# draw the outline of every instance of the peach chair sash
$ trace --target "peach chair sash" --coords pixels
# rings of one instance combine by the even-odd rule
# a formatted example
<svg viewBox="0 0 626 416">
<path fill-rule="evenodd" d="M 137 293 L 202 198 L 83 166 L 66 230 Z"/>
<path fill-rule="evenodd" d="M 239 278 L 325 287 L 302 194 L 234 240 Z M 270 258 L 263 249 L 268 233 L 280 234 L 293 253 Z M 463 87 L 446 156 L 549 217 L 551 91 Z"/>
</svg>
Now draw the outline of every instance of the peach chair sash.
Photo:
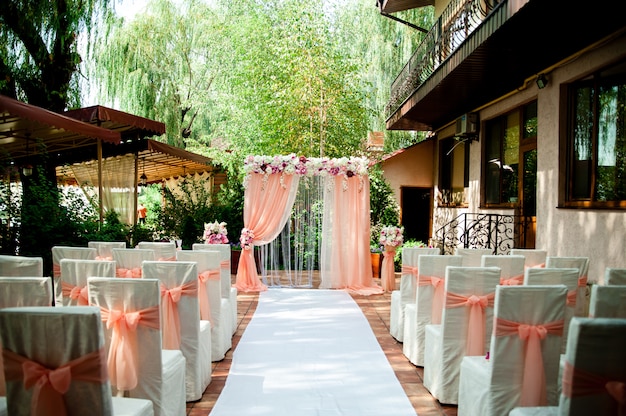
<svg viewBox="0 0 626 416">
<path fill-rule="evenodd" d="M 500 283 L 502 285 L 506 286 L 510 286 L 523 285 L 524 276 L 523 274 L 521 275 L 513 276 L 509 278 L 501 278 Z"/>
<path fill-rule="evenodd" d="M 160 257 L 155 260 L 159 261 L 176 261 L 176 257 L 174 256 L 170 256 L 168 257 Z"/>
<path fill-rule="evenodd" d="M 141 278 L 142 276 L 142 270 L 139 266 L 134 268 L 117 268 L 116 271 L 116 276 L 122 278 Z"/>
<path fill-rule="evenodd" d="M 210 302 L 206 285 L 209 280 L 221 280 L 221 274 L 220 269 L 211 269 L 198 274 L 199 288 L 199 295 L 200 319 L 203 320 L 210 321 L 213 327 L 213 321 L 211 318 Z"/>
<path fill-rule="evenodd" d="M 61 276 L 61 269 L 59 264 L 53 264 L 53 277 L 57 278 Z"/>
<path fill-rule="evenodd" d="M 230 260 L 222 260 L 220 263 L 220 268 L 223 269 L 230 269 Z"/>
<path fill-rule="evenodd" d="M 590 395 L 609 394 L 618 403 L 620 415 L 626 414 L 626 377 L 616 380 L 581 370 L 576 368 L 566 360 L 564 367 L 562 379 L 562 394 L 569 398 L 586 396 Z"/>
<path fill-rule="evenodd" d="M 526 265 L 524 266 L 524 270 L 532 268 L 545 268 L 545 263 L 539 263 L 541 264 L 531 265 Z"/>
<path fill-rule="evenodd" d="M 418 279 L 418 286 L 425 286 L 432 285 L 434 289 L 434 292 L 432 300 L 431 315 L 431 324 L 441 324 L 441 315 L 443 307 L 444 299 L 444 287 L 445 279 L 440 277 L 432 276 L 427 276 L 421 275 Z"/>
<path fill-rule="evenodd" d="M 416 277 L 418 276 L 418 268 L 419 267 L 415 266 L 402 265 L 401 273 L 404 274 L 408 274 L 412 275 Z"/>
<path fill-rule="evenodd" d="M 576 306 L 577 296 L 577 290 L 571 290 L 567 292 L 566 299 L 566 305 L 570 307 L 574 307 Z"/>
<path fill-rule="evenodd" d="M 133 312 L 126 312 L 122 310 L 101 308 L 101 316 L 108 329 L 112 328 L 111 339 L 108 353 L 107 364 L 111 384 L 121 390 L 132 390 L 138 385 L 138 350 L 136 330 L 139 325 L 158 330 L 160 329 L 160 319 L 158 306 L 148 308 Z"/>
<path fill-rule="evenodd" d="M 88 297 L 88 291 L 86 286 L 82 287 L 73 285 L 64 281 L 61 282 L 62 288 L 62 296 L 69 298 L 73 300 L 77 300 L 78 305 L 85 306 L 89 304 Z"/>
<path fill-rule="evenodd" d="M 96 256 L 96 258 L 94 259 L 99 260 L 112 261 L 113 259 L 113 257 L 111 256 Z"/>
<path fill-rule="evenodd" d="M 587 275 L 584 275 L 580 277 L 578 281 L 578 286 L 581 287 L 585 287 L 587 284 L 588 279 Z"/>
<path fill-rule="evenodd" d="M 105 364 L 105 349 L 101 348 L 71 361 L 55 369 L 48 368 L 35 361 L 7 349 L 2 349 L 6 377 L 7 381 L 23 380 L 24 388 L 28 390 L 33 389 L 30 415 L 35 416 L 67 416 L 67 410 L 62 396 L 68 391 L 73 380 L 97 383 L 107 382 L 107 372 L 103 368 Z"/>
<path fill-rule="evenodd" d="M 466 354 L 472 356 L 481 356 L 485 354 L 484 347 L 486 319 L 485 310 L 488 307 L 493 307 L 494 303 L 495 293 L 490 293 L 486 295 L 473 295 L 467 296 L 446 292 L 446 308 L 453 308 L 466 306 L 470 307 L 468 319 Z"/>
<path fill-rule="evenodd" d="M 497 317 L 494 321 L 494 332 L 495 336 L 510 336 L 517 335 L 525 344 L 525 356 L 523 360 L 523 376 L 520 406 L 524 407 L 533 406 L 547 406 L 545 373 L 541 348 L 541 340 L 545 338 L 548 334 L 558 335 L 562 335 L 564 327 L 564 321 L 560 320 L 552 322 L 534 325 L 505 320 Z"/>
<path fill-rule="evenodd" d="M 181 340 L 180 327 L 180 323 L 178 311 L 178 303 L 182 296 L 197 296 L 197 283 L 194 281 L 176 287 L 168 288 L 161 284 L 161 293 L 163 317 L 163 349 L 180 349 Z"/>
<path fill-rule="evenodd" d="M 395 278 L 394 261 L 394 257 L 396 252 L 396 248 L 392 246 L 385 246 L 385 250 L 383 254 L 382 268 L 381 273 L 381 282 L 383 290 L 389 292 L 395 290 Z"/>
</svg>

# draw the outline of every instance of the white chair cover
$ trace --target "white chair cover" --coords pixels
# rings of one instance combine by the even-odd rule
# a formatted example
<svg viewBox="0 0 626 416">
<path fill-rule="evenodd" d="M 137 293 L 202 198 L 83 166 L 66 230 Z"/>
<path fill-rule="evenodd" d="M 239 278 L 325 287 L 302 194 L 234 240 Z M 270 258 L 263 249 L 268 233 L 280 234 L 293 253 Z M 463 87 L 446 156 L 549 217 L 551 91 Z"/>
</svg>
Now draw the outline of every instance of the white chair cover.
<svg viewBox="0 0 626 416">
<path fill-rule="evenodd" d="M 192 250 L 207 250 L 211 251 L 218 250 L 221 254 L 221 261 L 220 265 L 221 269 L 222 287 L 222 299 L 228 299 L 231 315 L 232 334 L 231 335 L 235 333 L 238 325 L 237 312 L 237 288 L 232 284 L 231 277 L 231 248 L 229 244 L 206 244 L 196 243 L 192 245 Z"/>
<path fill-rule="evenodd" d="M 439 248 L 413 247 L 407 247 L 402 249 L 402 267 L 400 283 L 400 289 L 392 291 L 391 295 L 390 318 L 390 334 L 397 340 L 402 342 L 404 333 L 404 306 L 408 303 L 415 303 L 417 273 L 418 267 L 418 258 L 420 254 L 431 255 L 436 255 L 440 253 Z"/>
<path fill-rule="evenodd" d="M 511 255 L 523 255 L 525 258 L 525 268 L 540 268 L 545 267 L 546 260 L 547 256 L 547 251 L 538 249 L 511 249 L 509 253 Z"/>
<path fill-rule="evenodd" d="M 168 320 L 177 318 L 180 331 L 180 343 L 179 348 L 186 360 L 186 374 L 185 381 L 187 401 L 199 400 L 211 380 L 211 327 L 209 321 L 200 321 L 200 313 L 197 293 L 198 289 L 198 269 L 196 263 L 192 262 L 172 261 L 144 261 L 143 266 L 143 278 L 159 279 L 161 290 L 161 302 L 163 329 L 163 348 L 170 349 L 167 336 Z M 193 294 L 188 296 L 183 294 L 178 302 L 173 303 L 174 315 L 169 315 L 170 311 L 166 303 L 170 295 L 175 302 L 174 294 L 168 295 L 165 291 L 175 290 L 182 287 L 188 287 Z"/>
<path fill-rule="evenodd" d="M 611 268 L 607 267 L 605 270 L 604 283 L 606 285 L 626 285 L 626 268 Z"/>
<path fill-rule="evenodd" d="M 523 283 L 525 266 L 525 257 L 520 255 L 483 255 L 481 259 L 481 267 L 497 267 L 501 269 L 501 278 L 500 285 L 522 285 Z"/>
<path fill-rule="evenodd" d="M 626 286 L 611 286 L 593 285 L 591 291 L 589 317 L 602 318 L 626 318 Z"/>
<path fill-rule="evenodd" d="M 137 386 L 133 389 L 123 392 L 131 397 L 151 400 L 154 405 L 154 416 L 185 415 L 186 409 L 185 376 L 185 358 L 179 350 L 162 350 L 161 330 L 144 325 L 138 324 L 136 328 L 136 341 L 140 352 L 137 356 Z M 155 279 L 126 279 L 91 277 L 88 281 L 90 303 L 108 311 L 120 310 L 126 313 L 144 311 L 156 307 L 160 308 L 160 292 L 159 281 Z M 113 331 L 113 327 L 105 323 L 106 339 L 105 349 L 109 351 Z M 114 388 L 115 393 L 120 393 Z"/>
<path fill-rule="evenodd" d="M 514 408 L 510 415 L 515 416 L 554 415 L 586 416 L 591 415 L 618 415 L 623 414 L 623 407 L 620 412 L 618 400 L 623 400 L 619 388 L 614 390 L 614 386 L 626 383 L 626 319 L 604 318 L 584 318 L 576 317 L 571 320 L 565 364 L 567 369 L 563 377 L 563 386 L 567 386 L 560 397 L 558 406 L 526 408 Z"/>
<path fill-rule="evenodd" d="M 121 249 L 113 248 L 112 253 L 113 259 L 116 263 L 116 277 L 125 278 L 140 278 L 142 275 L 142 265 L 144 261 L 151 261 L 155 260 L 155 254 L 154 250 L 146 249 L 137 249 L 125 248 Z"/>
<path fill-rule="evenodd" d="M 546 268 L 577 268 L 579 271 L 579 277 L 576 306 L 575 311 L 575 316 L 586 317 L 588 314 L 587 289 L 588 277 L 589 261 L 589 257 L 568 257 L 548 256 L 546 260 Z"/>
<path fill-rule="evenodd" d="M 68 415 L 152 415 L 153 407 L 151 401 L 122 398 L 113 398 L 107 374 L 103 332 L 100 315 L 97 308 L 88 306 L 71 308 L 27 307 L 3 309 L 0 313 L 0 336 L 4 346 L 5 370 L 7 377 L 7 397 L 8 413 L 12 416 L 24 416 L 31 415 L 31 405 L 36 388 L 25 388 L 24 384 L 21 361 L 26 360 L 49 369 L 53 370 L 72 362 L 72 368 L 85 368 L 84 363 L 96 363 L 91 371 L 82 370 L 99 381 L 86 381 L 73 371 L 70 386 L 66 393 L 56 398 L 56 403 L 53 407 L 61 414 L 59 406 L 65 406 Z M 56 392 L 46 382 L 41 389 L 54 396 Z M 12 357 L 14 364 L 10 365 L 6 357 Z M 83 365 L 75 361 L 84 357 Z M 44 342 L 36 342 L 36 340 L 53 340 Z"/>
<path fill-rule="evenodd" d="M 455 255 L 463 256 L 462 265 L 464 267 L 481 267 L 481 259 L 483 255 L 489 255 L 493 254 L 493 249 L 471 248 L 456 248 Z"/>
<path fill-rule="evenodd" d="M 566 304 L 564 320 L 564 326 L 561 353 L 565 353 L 567 341 L 567 336 L 570 322 L 575 313 L 577 299 L 578 279 L 578 269 L 574 268 L 551 268 L 547 269 L 543 268 L 527 268 L 525 272 L 524 285 L 557 285 L 562 284 L 566 286 L 568 291 L 566 300 Z"/>
<path fill-rule="evenodd" d="M 112 248 L 126 248 L 126 243 L 122 241 L 88 241 L 88 247 L 97 249 L 97 253 L 96 260 L 113 260 L 112 253 Z"/>
<path fill-rule="evenodd" d="M 55 280 L 55 297 L 57 306 L 86 306 L 89 302 L 87 291 L 87 281 L 88 277 L 115 277 L 116 264 L 114 261 L 98 260 L 62 259 L 60 262 L 61 272 L 61 276 Z"/>
<path fill-rule="evenodd" d="M 440 320 L 443 301 L 439 305 L 438 300 L 444 301 L 442 297 L 444 291 L 445 271 L 447 266 L 461 266 L 462 257 L 450 255 L 420 255 L 418 261 L 418 276 L 416 292 L 416 303 L 405 304 L 405 319 L 403 341 L 403 354 L 416 366 L 424 366 L 424 348 L 425 326 L 434 322 L 431 318 L 435 314 L 437 324 Z"/>
<path fill-rule="evenodd" d="M 54 246 L 51 250 L 52 254 L 53 272 L 53 278 L 56 278 L 60 276 L 60 263 L 61 259 L 86 259 L 95 260 L 97 255 L 97 250 L 93 248 L 85 247 L 59 246 Z"/>
<path fill-rule="evenodd" d="M 154 250 L 155 254 L 155 261 L 176 261 L 176 252 L 177 250 L 175 242 L 139 242 L 137 246 L 138 249 L 147 249 Z"/>
<path fill-rule="evenodd" d="M 37 257 L 17 256 L 9 255 L 0 255 L 0 276 L 13 277 L 27 276 L 28 277 L 43 277 L 43 257 Z"/>
<path fill-rule="evenodd" d="M 537 406 L 545 404 L 531 402 L 540 400 L 544 393 L 541 380 L 530 377 L 524 378 L 525 365 L 532 364 L 543 366 L 543 370 L 535 373 L 545 377 L 545 393 L 548 405 L 554 405 L 558 399 L 558 377 L 562 327 L 567 289 L 564 285 L 546 285 L 544 286 L 497 286 L 494 313 L 494 331 L 492 335 L 490 347 L 490 357 L 467 356 L 462 359 L 460 376 L 458 414 L 465 415 L 497 416 L 506 415 L 514 408 L 521 405 L 523 398 L 522 392 L 525 385 L 536 388 L 536 397 L 526 396 L 524 406 Z M 516 331 L 509 334 L 499 335 L 501 326 L 497 323 L 508 321 L 521 324 Z M 530 347 L 539 342 L 537 361 L 526 359 L 526 352 L 537 351 Z M 542 326 L 546 331 L 545 338 L 538 342 L 536 334 L 541 333 Z M 531 335 L 528 342 L 517 335 L 526 333 Z M 529 325 L 527 333 L 522 325 Z"/>
<path fill-rule="evenodd" d="M 221 257 L 221 253 L 217 251 L 185 250 L 179 250 L 177 253 L 177 261 L 195 262 L 197 265 L 199 280 L 199 292 L 198 297 L 200 305 L 201 319 L 211 321 L 211 357 L 212 361 L 219 361 L 224 358 L 226 353 L 231 347 L 231 315 L 229 309 L 222 309 L 221 284 L 221 272 L 220 267 Z M 202 305 L 206 300 L 206 306 Z M 228 301 L 224 304 L 228 307 Z M 202 310 L 207 307 L 208 310 Z"/>
<path fill-rule="evenodd" d="M 484 357 L 489 348 L 493 323 L 493 310 L 496 288 L 500 280 L 500 269 L 495 267 L 458 267 L 448 266 L 446 270 L 446 278 L 445 283 L 446 295 L 442 317 L 442 323 L 438 325 L 426 325 L 425 332 L 424 375 L 423 380 L 425 388 L 441 403 L 458 404 L 458 390 L 461 360 L 465 355 L 479 355 Z"/>
</svg>

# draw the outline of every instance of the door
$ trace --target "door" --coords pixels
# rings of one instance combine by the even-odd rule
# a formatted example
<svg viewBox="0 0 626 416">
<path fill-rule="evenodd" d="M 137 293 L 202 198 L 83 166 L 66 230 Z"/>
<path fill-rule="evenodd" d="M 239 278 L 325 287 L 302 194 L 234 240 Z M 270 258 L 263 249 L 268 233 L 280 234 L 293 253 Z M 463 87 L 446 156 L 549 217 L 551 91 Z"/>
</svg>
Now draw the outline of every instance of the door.
<svg viewBox="0 0 626 416">
<path fill-rule="evenodd" d="M 416 240 L 428 244 L 430 237 L 431 224 L 432 188 L 406 187 L 401 187 L 401 210 L 402 214 L 401 223 L 405 230 L 404 234 L 405 240 Z"/>
</svg>

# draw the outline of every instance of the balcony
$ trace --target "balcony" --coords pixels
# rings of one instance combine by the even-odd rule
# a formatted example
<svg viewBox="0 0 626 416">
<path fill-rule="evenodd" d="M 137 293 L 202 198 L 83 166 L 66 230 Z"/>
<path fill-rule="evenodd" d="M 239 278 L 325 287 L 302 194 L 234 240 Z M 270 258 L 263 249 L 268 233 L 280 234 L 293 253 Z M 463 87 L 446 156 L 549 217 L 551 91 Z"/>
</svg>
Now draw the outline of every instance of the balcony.
<svg viewBox="0 0 626 416">
<path fill-rule="evenodd" d="M 626 29 L 626 23 L 617 9 L 617 4 L 603 4 L 603 7 L 581 7 L 567 0 L 452 0 L 431 29 L 422 43 L 398 75 L 391 87 L 390 99 L 385 109 L 387 129 L 428 131 L 438 129 L 456 118 L 504 95 L 525 87 L 535 79 L 539 73 L 548 72 L 580 51 L 592 47 L 612 35 Z"/>
</svg>

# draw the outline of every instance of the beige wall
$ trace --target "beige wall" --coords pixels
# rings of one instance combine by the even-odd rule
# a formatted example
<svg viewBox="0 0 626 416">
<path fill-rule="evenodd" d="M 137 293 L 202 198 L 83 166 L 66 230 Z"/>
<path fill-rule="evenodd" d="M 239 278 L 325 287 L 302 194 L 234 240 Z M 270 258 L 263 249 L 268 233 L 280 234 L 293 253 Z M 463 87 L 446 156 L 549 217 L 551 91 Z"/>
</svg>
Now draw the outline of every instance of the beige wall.
<svg viewBox="0 0 626 416">
<path fill-rule="evenodd" d="M 380 163 L 384 172 L 384 176 L 391 186 L 393 190 L 396 200 L 400 205 L 401 187 L 424 187 L 433 188 L 434 154 L 434 140 L 428 140 L 408 148 Z"/>
</svg>

